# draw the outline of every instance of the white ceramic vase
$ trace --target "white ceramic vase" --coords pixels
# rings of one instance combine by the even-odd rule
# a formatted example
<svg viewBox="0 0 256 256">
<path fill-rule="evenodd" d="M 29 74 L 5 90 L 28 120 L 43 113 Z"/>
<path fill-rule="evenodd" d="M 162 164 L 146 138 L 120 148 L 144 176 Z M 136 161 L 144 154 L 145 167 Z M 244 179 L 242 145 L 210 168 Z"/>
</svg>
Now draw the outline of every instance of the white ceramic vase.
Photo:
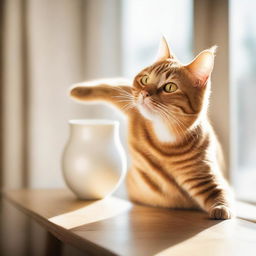
<svg viewBox="0 0 256 256">
<path fill-rule="evenodd" d="M 88 200 L 101 199 L 113 193 L 118 187 L 123 180 L 126 172 L 126 158 L 124 150 L 120 142 L 119 135 L 119 124 L 117 121 L 105 120 L 90 119 L 86 120 L 69 120 L 70 130 L 70 134 L 69 139 L 63 153 L 62 164 L 63 173 L 65 181 L 69 188 L 76 194 L 79 199 L 86 199 Z"/>
</svg>

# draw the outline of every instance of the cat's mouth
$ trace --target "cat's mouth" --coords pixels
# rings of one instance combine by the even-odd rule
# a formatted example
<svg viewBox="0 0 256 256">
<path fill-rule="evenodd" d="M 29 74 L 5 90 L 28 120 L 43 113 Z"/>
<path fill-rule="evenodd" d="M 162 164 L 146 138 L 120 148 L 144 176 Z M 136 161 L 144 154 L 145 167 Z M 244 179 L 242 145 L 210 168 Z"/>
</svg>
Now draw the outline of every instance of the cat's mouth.
<svg viewBox="0 0 256 256">
<path fill-rule="evenodd" d="M 142 98 L 137 100 L 137 105 L 138 109 L 143 116 L 149 119 L 152 119 L 156 114 L 157 116 L 157 112 L 156 110 L 152 104 L 150 99 L 148 98 L 142 99 Z"/>
<path fill-rule="evenodd" d="M 143 98 L 142 96 L 138 98 L 137 102 L 140 107 L 146 109 L 148 111 L 153 111 L 153 107 L 151 103 L 151 100 L 148 98 Z"/>
</svg>

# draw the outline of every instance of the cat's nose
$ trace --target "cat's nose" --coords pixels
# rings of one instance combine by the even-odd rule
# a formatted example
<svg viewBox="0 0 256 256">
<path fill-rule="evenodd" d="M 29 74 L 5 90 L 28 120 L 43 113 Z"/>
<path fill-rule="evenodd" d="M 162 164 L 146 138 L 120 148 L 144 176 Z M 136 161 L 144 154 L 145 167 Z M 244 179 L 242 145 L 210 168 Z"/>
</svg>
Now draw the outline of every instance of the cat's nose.
<svg viewBox="0 0 256 256">
<path fill-rule="evenodd" d="M 144 99 L 145 98 L 150 96 L 149 92 L 145 91 L 147 90 L 142 90 L 141 93 Z"/>
</svg>

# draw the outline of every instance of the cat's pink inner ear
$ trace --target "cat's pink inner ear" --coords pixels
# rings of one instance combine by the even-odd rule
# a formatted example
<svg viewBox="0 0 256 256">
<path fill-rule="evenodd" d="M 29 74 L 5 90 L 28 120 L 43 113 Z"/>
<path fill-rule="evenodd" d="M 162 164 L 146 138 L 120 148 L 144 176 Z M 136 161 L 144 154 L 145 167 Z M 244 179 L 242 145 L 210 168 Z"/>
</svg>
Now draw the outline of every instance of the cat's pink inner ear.
<svg viewBox="0 0 256 256">
<path fill-rule="evenodd" d="M 157 62 L 159 61 L 163 61 L 165 60 L 174 58 L 174 56 L 175 55 L 171 54 L 169 46 L 165 38 L 166 37 L 162 37 L 160 42 L 159 47 L 158 53 L 155 61 Z"/>
<path fill-rule="evenodd" d="M 210 76 L 214 66 L 214 60 L 215 56 L 216 46 L 213 47 L 207 50 L 202 51 L 191 63 L 186 66 L 186 67 L 194 76 L 196 80 L 194 86 L 199 87 L 204 87 L 206 84 Z"/>
</svg>

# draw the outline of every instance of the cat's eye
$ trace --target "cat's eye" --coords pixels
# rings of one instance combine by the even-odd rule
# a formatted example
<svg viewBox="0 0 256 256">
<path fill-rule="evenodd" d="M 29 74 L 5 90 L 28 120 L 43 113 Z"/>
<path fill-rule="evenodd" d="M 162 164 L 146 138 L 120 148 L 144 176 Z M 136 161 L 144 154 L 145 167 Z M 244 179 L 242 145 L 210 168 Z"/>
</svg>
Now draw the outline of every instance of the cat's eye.
<svg viewBox="0 0 256 256">
<path fill-rule="evenodd" d="M 179 88 L 178 87 L 175 83 L 170 82 L 170 83 L 165 84 L 163 88 L 164 91 L 168 93 L 170 93 L 175 91 Z"/>
<path fill-rule="evenodd" d="M 146 85 L 148 82 L 149 77 L 146 75 L 142 77 L 140 81 L 142 85 Z"/>
</svg>

